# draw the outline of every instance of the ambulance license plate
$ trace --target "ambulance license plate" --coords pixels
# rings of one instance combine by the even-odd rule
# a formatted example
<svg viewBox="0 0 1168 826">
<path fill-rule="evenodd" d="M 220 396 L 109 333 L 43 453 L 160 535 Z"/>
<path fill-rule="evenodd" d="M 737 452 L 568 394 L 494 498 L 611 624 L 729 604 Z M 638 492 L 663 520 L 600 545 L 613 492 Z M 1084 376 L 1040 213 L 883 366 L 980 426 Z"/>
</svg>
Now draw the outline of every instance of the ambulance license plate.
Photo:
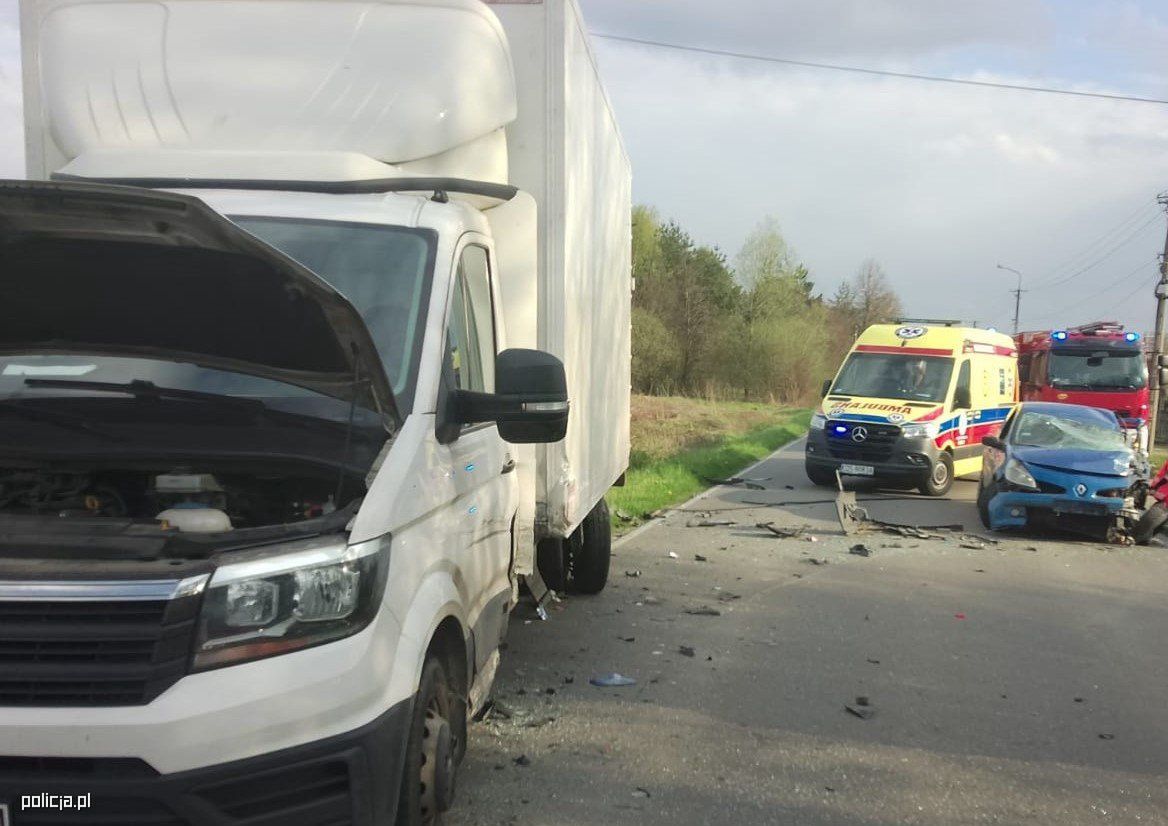
<svg viewBox="0 0 1168 826">
<path fill-rule="evenodd" d="M 869 476 L 874 476 L 874 466 L 847 464 L 840 465 L 840 473 L 844 475 Z"/>
</svg>

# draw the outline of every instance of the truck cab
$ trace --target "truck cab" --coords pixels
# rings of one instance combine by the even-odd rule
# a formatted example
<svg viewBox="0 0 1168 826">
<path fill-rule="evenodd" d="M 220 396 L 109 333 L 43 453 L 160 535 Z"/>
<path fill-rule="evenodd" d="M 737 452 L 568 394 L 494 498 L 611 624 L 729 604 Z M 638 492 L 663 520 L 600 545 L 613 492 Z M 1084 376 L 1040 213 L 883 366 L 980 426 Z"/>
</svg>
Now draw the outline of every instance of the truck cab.
<svg viewBox="0 0 1168 826">
<path fill-rule="evenodd" d="M 1017 334 L 1022 396 L 1023 400 L 1076 404 L 1109 410 L 1116 414 L 1134 446 L 1146 453 L 1148 445 L 1149 378 L 1147 358 L 1140 333 L 1128 331 L 1118 322 L 1094 322 L 1090 324 L 1065 329 L 1027 332 Z"/>
<path fill-rule="evenodd" d="M 30 0 L 22 5 L 29 181 L 0 182 L 4 301 L 0 316 L 0 801 L 19 826 L 62 817 L 22 806 L 34 793 L 87 801 L 86 817 L 108 823 L 382 825 L 431 822 L 450 806 L 469 719 L 487 703 L 510 614 L 526 591 L 538 612 L 556 589 L 595 594 L 607 581 L 610 530 L 604 496 L 628 466 L 629 314 L 629 166 L 572 0 L 492 9 L 477 0 L 384 0 L 359 6 L 337 0 L 174 0 L 116 3 Z"/>
</svg>

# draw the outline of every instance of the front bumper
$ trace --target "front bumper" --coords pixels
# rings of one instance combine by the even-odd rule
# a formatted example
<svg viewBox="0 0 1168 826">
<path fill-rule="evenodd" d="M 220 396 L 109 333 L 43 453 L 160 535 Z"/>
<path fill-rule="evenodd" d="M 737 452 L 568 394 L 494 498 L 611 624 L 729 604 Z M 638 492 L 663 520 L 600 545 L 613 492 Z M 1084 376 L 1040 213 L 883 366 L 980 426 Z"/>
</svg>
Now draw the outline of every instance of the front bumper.
<svg viewBox="0 0 1168 826">
<path fill-rule="evenodd" d="M 1100 526 L 1111 524 L 1115 518 L 1126 516 L 1130 513 L 1125 509 L 1125 499 L 1106 497 L 1078 497 L 1067 495 L 1020 491 L 1007 491 L 996 494 L 988 503 L 991 527 L 995 529 L 1024 527 L 1039 518 L 1058 519 L 1069 528 L 1096 521 Z"/>
<path fill-rule="evenodd" d="M 31 758 L 0 757 L 0 803 L 9 803 L 13 826 L 109 824 L 144 826 L 325 826 L 344 823 L 353 826 L 388 826 L 394 822 L 413 700 L 399 702 L 368 725 L 341 735 L 248 759 L 173 774 L 161 775 L 146 763 L 137 759 Z M 71 796 L 75 807 L 65 810 L 21 807 L 23 802 L 60 800 L 46 796 Z M 87 808 L 79 808 L 79 795 L 89 795 Z"/>
<path fill-rule="evenodd" d="M 928 477 L 939 452 L 933 440 L 926 437 L 911 439 L 898 436 L 883 444 L 860 447 L 841 439 L 829 439 L 826 430 L 811 430 L 808 434 L 805 451 L 805 460 L 808 466 L 833 472 L 846 464 L 874 467 L 874 476 L 856 478 L 873 478 L 894 481 L 918 483 Z"/>
</svg>

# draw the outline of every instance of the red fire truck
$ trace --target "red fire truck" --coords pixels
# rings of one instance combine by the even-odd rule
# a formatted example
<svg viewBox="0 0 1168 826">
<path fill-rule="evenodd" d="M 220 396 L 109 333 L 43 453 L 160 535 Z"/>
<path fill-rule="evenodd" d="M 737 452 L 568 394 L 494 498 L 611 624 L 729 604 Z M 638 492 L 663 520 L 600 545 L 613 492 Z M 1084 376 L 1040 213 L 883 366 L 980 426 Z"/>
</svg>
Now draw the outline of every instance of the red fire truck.
<svg viewBox="0 0 1168 826">
<path fill-rule="evenodd" d="M 1020 333 L 1015 336 L 1019 352 L 1019 371 L 1022 399 L 1086 405 L 1115 411 L 1124 426 L 1132 430 L 1133 442 L 1146 452 L 1149 396 L 1147 359 L 1139 333 L 1125 331 L 1123 326 L 1115 322 L 1096 322 L 1074 328 Z"/>
</svg>

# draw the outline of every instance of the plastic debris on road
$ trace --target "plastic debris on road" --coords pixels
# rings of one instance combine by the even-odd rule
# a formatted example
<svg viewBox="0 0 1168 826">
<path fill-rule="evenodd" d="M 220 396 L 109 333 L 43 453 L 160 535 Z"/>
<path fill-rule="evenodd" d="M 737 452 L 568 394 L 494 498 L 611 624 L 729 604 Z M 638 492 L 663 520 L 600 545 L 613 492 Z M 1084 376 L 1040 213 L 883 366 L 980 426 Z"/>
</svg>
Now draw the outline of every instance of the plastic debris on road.
<svg viewBox="0 0 1168 826">
<path fill-rule="evenodd" d="M 591 685 L 599 687 L 626 687 L 636 685 L 636 680 L 632 678 L 624 676 L 615 672 L 592 676 L 589 681 Z"/>
<path fill-rule="evenodd" d="M 704 605 L 693 608 L 684 609 L 684 613 L 687 614 L 697 616 L 721 616 L 721 612 L 716 609 Z"/>
</svg>

